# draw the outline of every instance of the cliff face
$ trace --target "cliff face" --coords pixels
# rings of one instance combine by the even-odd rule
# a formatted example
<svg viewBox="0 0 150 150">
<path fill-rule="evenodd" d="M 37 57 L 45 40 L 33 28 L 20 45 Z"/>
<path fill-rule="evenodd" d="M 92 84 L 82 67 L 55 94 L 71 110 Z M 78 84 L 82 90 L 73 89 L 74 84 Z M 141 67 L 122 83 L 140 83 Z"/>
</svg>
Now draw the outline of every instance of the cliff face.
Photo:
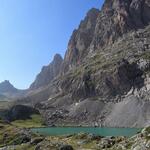
<svg viewBox="0 0 150 150">
<path fill-rule="evenodd" d="M 64 72 L 67 71 L 74 66 L 78 64 L 78 65 L 81 64 L 82 60 L 88 53 L 88 48 L 90 45 L 90 44 L 92 41 L 94 34 L 97 18 L 100 12 L 98 9 L 94 9 L 93 7 L 87 14 L 85 18 L 81 22 L 78 29 L 74 30 L 74 31 L 68 44 L 68 49 L 65 56 L 64 60 L 63 69 Z"/>
<path fill-rule="evenodd" d="M 63 61 L 62 57 L 58 54 L 57 53 L 54 57 L 53 61 L 47 66 L 44 66 L 41 71 L 37 76 L 34 82 L 31 84 L 30 89 L 37 89 L 44 86 L 48 85 L 50 82 L 51 81 L 60 73 L 61 66 Z"/>
<path fill-rule="evenodd" d="M 104 4 L 101 12 L 97 20 L 94 37 L 92 42 L 91 47 L 94 49 L 92 50 L 99 49 L 107 44 L 111 44 L 121 36 L 122 36 L 126 33 L 132 30 L 136 30 L 140 28 L 144 28 L 145 26 L 149 24 L 150 20 L 149 14 L 150 12 L 149 2 L 146 0 L 106 0 Z"/>
<path fill-rule="evenodd" d="M 101 11 L 95 9 L 91 9 L 88 13 L 84 20 L 81 23 L 78 29 L 74 31 L 68 45 L 68 49 L 65 56 L 64 63 L 64 70 L 68 70 L 74 66 L 77 65 L 81 64 L 83 61 L 85 56 L 90 55 L 95 51 L 99 51 L 107 45 L 113 44 L 117 39 L 130 31 L 139 29 L 144 27 L 149 24 L 150 20 L 150 10 L 149 1 L 147 0 L 106 0 L 103 6 Z"/>
</svg>

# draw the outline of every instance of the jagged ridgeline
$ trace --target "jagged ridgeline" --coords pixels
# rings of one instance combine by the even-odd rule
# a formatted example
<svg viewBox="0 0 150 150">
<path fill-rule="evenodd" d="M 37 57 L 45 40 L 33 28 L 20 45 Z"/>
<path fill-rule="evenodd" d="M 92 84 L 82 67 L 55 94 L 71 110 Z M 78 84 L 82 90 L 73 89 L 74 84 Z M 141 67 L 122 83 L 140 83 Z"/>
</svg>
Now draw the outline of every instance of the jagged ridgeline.
<svg viewBox="0 0 150 150">
<path fill-rule="evenodd" d="M 81 22 L 78 28 L 74 30 L 68 44 L 68 47 L 64 59 L 58 54 L 55 56 L 53 61 L 49 65 L 44 67 L 31 86 L 25 93 L 24 98 L 20 98 L 18 102 L 32 104 L 40 111 L 48 125 L 81 125 L 96 126 L 123 127 L 144 127 L 150 124 L 150 53 L 150 0 L 105 0 L 101 10 L 93 8 L 87 13 L 85 18 Z"/>
</svg>

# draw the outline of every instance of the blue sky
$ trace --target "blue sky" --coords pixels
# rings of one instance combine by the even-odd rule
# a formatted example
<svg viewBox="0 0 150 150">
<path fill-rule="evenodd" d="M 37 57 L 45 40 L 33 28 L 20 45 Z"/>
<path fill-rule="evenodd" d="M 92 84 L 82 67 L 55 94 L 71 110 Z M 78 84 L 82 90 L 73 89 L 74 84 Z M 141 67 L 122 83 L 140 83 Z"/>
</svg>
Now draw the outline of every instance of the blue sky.
<svg viewBox="0 0 150 150">
<path fill-rule="evenodd" d="M 26 88 L 32 83 L 36 76 L 40 71 L 42 66 L 49 64 L 53 57 L 55 53 L 60 53 L 63 57 L 67 47 L 68 42 L 73 30 L 78 27 L 80 22 L 85 16 L 88 10 L 93 7 L 100 8 L 104 0 L 0 0 L 0 82 L 4 80 L 8 80 L 16 87 L 22 89 Z"/>
</svg>

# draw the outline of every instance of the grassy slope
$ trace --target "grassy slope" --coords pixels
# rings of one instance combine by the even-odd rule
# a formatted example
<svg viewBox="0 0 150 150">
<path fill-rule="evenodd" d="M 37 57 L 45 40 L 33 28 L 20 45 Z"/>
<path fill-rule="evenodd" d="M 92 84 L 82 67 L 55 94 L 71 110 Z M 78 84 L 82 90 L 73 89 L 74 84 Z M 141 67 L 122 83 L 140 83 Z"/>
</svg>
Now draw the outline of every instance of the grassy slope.
<svg viewBox="0 0 150 150">
<path fill-rule="evenodd" d="M 11 144 L 13 141 L 13 140 L 17 138 L 19 132 L 19 128 L 16 128 L 12 126 L 11 125 L 6 123 L 1 120 L 0 121 L 0 147 L 2 147 L 4 143 L 3 140 L 4 135 L 7 134 L 7 138 L 6 142 L 7 144 Z"/>
<path fill-rule="evenodd" d="M 14 125 L 18 127 L 30 128 L 37 127 L 43 127 L 43 120 L 41 116 L 42 115 L 33 115 L 32 114 L 31 119 L 23 120 L 17 120 L 11 123 Z"/>
<path fill-rule="evenodd" d="M 11 104 L 12 103 L 8 101 L 4 101 L 0 99 L 0 110 L 3 110 L 8 108 Z"/>
<path fill-rule="evenodd" d="M 22 133 L 21 132 L 22 128 L 14 126 L 15 125 L 9 124 L 1 120 L 0 121 L 0 147 L 4 147 L 6 145 L 10 146 L 15 144 L 13 143 L 15 143 L 19 146 L 16 146 L 16 150 L 22 150 L 24 146 L 25 148 L 26 146 L 26 150 L 33 150 L 30 148 L 34 148 L 32 149 L 36 148 L 32 145 L 29 146 L 28 144 L 28 146 L 24 145 L 21 144 Z M 4 135 L 7 134 L 7 137 L 4 143 Z M 33 134 L 33 137 L 37 136 Z M 11 148 L 12 147 L 8 148 L 11 149 Z M 12 148 L 13 150 L 13 147 Z"/>
</svg>

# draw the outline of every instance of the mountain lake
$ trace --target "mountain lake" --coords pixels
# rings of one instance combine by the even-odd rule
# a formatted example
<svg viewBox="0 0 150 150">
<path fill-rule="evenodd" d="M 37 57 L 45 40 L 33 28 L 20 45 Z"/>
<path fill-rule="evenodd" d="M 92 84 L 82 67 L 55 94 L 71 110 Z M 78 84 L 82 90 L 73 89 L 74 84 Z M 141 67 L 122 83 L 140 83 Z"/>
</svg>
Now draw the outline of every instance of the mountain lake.
<svg viewBox="0 0 150 150">
<path fill-rule="evenodd" d="M 47 136 L 54 136 L 67 135 L 81 133 L 85 133 L 97 135 L 104 136 L 123 136 L 130 137 L 136 134 L 141 131 L 141 128 L 108 128 L 92 127 L 48 127 L 44 128 L 32 128 L 31 130 L 32 132 Z"/>
</svg>

